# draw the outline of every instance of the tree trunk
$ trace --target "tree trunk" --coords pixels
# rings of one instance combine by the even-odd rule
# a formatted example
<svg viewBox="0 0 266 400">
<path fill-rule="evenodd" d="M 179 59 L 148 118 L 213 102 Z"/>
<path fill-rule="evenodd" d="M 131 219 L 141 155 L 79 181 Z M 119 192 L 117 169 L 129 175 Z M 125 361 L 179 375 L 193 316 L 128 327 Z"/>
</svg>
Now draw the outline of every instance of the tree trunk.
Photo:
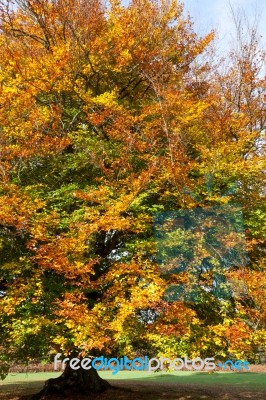
<svg viewBox="0 0 266 400">
<path fill-rule="evenodd" d="M 64 371 L 60 376 L 56 378 L 52 378 L 46 381 L 43 389 L 38 393 L 31 398 L 33 400 L 38 400 L 45 399 L 46 396 L 54 394 L 61 395 L 84 394 L 97 393 L 102 392 L 111 387 L 111 385 L 105 380 L 100 377 L 95 369 L 93 368 L 86 370 L 82 368 L 75 370 L 72 369 L 68 363 Z"/>
</svg>

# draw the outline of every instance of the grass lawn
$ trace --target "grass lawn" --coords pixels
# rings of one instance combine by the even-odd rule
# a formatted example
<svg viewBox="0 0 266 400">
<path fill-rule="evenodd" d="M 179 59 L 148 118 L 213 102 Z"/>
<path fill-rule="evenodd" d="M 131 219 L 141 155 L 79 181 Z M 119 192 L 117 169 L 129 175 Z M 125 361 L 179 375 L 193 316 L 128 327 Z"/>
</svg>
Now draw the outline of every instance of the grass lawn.
<svg viewBox="0 0 266 400">
<path fill-rule="evenodd" d="M 229 373 L 217 372 L 213 374 L 209 374 L 205 372 L 193 372 L 185 371 L 181 372 L 165 373 L 146 373 L 145 376 L 136 376 L 129 378 L 126 372 L 123 371 L 116 375 L 111 378 L 103 376 L 107 379 L 136 379 L 147 380 L 165 383 L 188 384 L 215 385 L 217 384 L 222 385 L 227 385 L 246 386 L 251 389 L 251 388 L 258 389 L 266 389 L 266 373 L 235 373 L 233 372 Z"/>
<path fill-rule="evenodd" d="M 111 384 L 117 388 L 120 388 L 120 392 L 114 388 L 105 394 L 94 395 L 93 399 L 99 400 L 141 400 L 145 397 L 145 400 L 175 400 L 179 399 L 186 400 L 199 400 L 203 399 L 208 400 L 236 400 L 243 399 L 266 400 L 266 373 L 259 373 L 245 372 L 241 373 L 231 372 L 217 372 L 210 374 L 203 372 L 178 371 L 173 373 L 161 372 L 156 373 L 144 371 L 122 371 L 112 375 L 112 371 L 104 371 L 99 373 L 102 378 L 109 380 Z M 61 373 L 49 372 L 25 373 L 9 374 L 5 380 L 0 382 L 0 400 L 21 400 L 21 395 L 30 395 L 39 392 L 47 379 L 58 377 Z M 77 396 L 75 400 L 84 400 L 84 397 Z M 63 399 L 60 396 L 52 399 Z"/>
<path fill-rule="evenodd" d="M 205 372 L 199 372 L 179 371 L 171 373 L 157 372 L 158 373 L 142 371 L 121 371 L 113 375 L 111 371 L 104 371 L 99 373 L 101 377 L 108 380 L 140 380 L 146 382 L 166 383 L 181 384 L 220 385 L 232 385 L 242 387 L 244 386 L 249 388 L 258 390 L 262 389 L 266 389 L 266 373 L 257 373 L 245 372 L 241 373 L 231 372 L 223 373 L 225 372 L 216 372 L 212 374 L 209 374 Z M 61 373 L 49 372 L 41 373 L 27 373 L 9 374 L 7 378 L 4 381 L 0 382 L 0 386 L 10 384 L 16 384 L 45 381 L 45 380 L 59 376 Z"/>
</svg>

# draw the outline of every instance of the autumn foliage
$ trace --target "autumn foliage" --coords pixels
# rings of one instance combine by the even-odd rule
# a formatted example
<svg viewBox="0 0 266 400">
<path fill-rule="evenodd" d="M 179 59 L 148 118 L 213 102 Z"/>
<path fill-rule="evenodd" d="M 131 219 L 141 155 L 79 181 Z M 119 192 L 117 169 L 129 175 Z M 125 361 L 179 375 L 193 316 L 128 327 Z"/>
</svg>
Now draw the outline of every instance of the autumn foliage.
<svg viewBox="0 0 266 400">
<path fill-rule="evenodd" d="M 16 0 L 0 2 L 0 226 L 1 362 L 3 371 L 10 361 L 27 362 L 59 351 L 66 354 L 74 349 L 84 354 L 128 355 L 193 355 L 245 357 L 253 361 L 266 344 L 265 259 L 265 118 L 265 80 L 261 67 L 264 57 L 254 37 L 242 46 L 240 52 L 232 52 L 222 69 L 212 61 L 210 47 L 215 34 L 199 37 L 177 1 L 133 0 L 127 8 L 115 0 L 105 6 L 98 0 Z M 153 221 L 154 215 L 168 211 L 231 205 L 240 203 L 244 219 L 245 239 L 249 260 L 246 265 L 231 265 L 223 272 L 235 289 L 228 299 L 219 298 L 199 285 L 201 294 L 197 301 L 167 301 L 164 296 L 166 288 L 173 283 L 187 283 L 187 273 L 162 275 L 157 264 Z M 231 247 L 235 239 L 229 232 L 222 239 L 225 247 Z M 212 284 L 213 277 L 211 269 L 204 278 Z M 207 255 L 203 251 L 198 253 L 198 262 Z M 213 180 L 208 190 L 208 176 Z"/>
</svg>

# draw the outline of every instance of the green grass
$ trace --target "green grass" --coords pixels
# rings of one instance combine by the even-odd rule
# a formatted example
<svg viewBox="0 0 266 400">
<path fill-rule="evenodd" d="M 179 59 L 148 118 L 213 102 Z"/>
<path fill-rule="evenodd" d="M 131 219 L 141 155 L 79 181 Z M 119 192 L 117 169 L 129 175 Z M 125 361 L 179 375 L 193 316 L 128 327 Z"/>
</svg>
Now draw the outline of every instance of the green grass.
<svg viewBox="0 0 266 400">
<path fill-rule="evenodd" d="M 195 384 L 206 385 L 233 385 L 239 387 L 248 387 L 250 390 L 255 389 L 259 390 L 266 389 L 266 373 L 253 373 L 249 372 L 239 373 L 230 372 L 226 373 L 222 372 L 217 372 L 213 374 L 209 374 L 205 372 L 191 372 L 187 371 L 168 373 L 160 372 L 158 373 L 142 371 L 121 371 L 113 376 L 112 371 L 104 371 L 100 372 L 100 376 L 105 379 L 112 380 L 141 380 L 144 382 L 153 381 L 157 383 Z M 16 384 L 45 381 L 50 378 L 59 376 L 61 373 L 49 372 L 44 373 L 31 373 L 9 374 L 7 378 L 0 383 L 0 385 L 12 384 Z"/>
<path fill-rule="evenodd" d="M 54 378 L 60 375 L 60 373 L 50 372 L 40 372 L 36 373 L 11 373 L 6 377 L 4 381 L 0 381 L 0 386 L 1 384 L 14 383 L 32 382 L 39 381 L 44 381 L 51 378 Z"/>
<path fill-rule="evenodd" d="M 186 371 L 169 373 L 139 372 L 131 371 L 133 372 L 122 371 L 115 375 L 112 375 L 111 371 L 106 371 L 99 374 L 105 379 L 129 380 L 133 379 L 137 379 L 145 381 L 155 381 L 156 383 L 163 382 L 161 383 L 192 384 L 213 385 L 217 384 L 222 385 L 228 385 L 245 386 L 256 389 L 266 389 L 266 373 L 253 373 L 249 372 L 241 373 L 229 373 L 217 372 L 213 374 L 209 374 L 205 372 L 192 372 Z"/>
</svg>

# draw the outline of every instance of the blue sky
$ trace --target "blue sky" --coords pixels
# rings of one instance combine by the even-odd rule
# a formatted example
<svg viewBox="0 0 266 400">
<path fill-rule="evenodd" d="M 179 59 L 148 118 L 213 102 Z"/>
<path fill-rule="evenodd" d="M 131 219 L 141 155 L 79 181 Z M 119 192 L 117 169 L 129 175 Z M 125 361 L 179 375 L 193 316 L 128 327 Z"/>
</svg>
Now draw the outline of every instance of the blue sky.
<svg viewBox="0 0 266 400">
<path fill-rule="evenodd" d="M 183 0 L 186 9 L 190 14 L 194 21 L 196 30 L 200 33 L 207 33 L 212 28 L 216 29 L 220 39 L 221 47 L 226 48 L 232 41 L 232 36 L 234 33 L 234 26 L 232 18 L 230 15 L 230 2 L 232 7 L 236 12 L 239 10 L 244 11 L 249 21 L 252 22 L 257 18 L 258 22 L 258 29 L 261 35 L 263 35 L 263 42 L 266 43 L 266 0 Z"/>
</svg>

